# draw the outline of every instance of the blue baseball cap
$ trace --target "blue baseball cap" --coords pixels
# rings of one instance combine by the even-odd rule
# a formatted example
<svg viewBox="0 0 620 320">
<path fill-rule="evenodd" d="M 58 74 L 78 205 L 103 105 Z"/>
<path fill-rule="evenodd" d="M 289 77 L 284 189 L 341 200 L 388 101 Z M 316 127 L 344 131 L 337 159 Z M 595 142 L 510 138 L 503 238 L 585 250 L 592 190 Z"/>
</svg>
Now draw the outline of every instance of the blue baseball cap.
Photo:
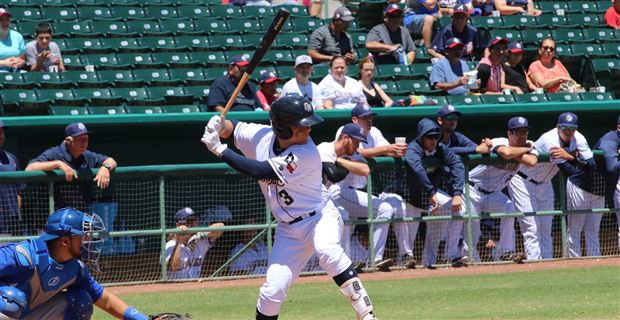
<svg viewBox="0 0 620 320">
<path fill-rule="evenodd" d="M 49 216 L 46 226 L 44 228 L 44 233 L 38 238 L 43 241 L 47 241 L 62 237 L 76 235 L 83 235 L 84 231 L 84 220 L 85 216 L 84 213 L 76 209 L 70 208 L 63 208 L 56 211 Z"/>
<path fill-rule="evenodd" d="M 342 131 L 341 134 L 345 134 L 355 139 L 361 141 L 359 142 L 367 143 L 366 136 L 362 127 L 361 127 L 357 124 L 353 123 L 349 123 L 344 126 Z"/>
<path fill-rule="evenodd" d="M 519 42 L 511 42 L 510 44 L 509 42 L 507 49 L 509 52 L 516 53 L 524 53 L 523 45 Z"/>
<path fill-rule="evenodd" d="M 439 117 L 443 117 L 449 114 L 456 114 L 459 116 L 463 115 L 452 105 L 448 104 L 446 105 L 445 105 L 440 109 L 438 110 L 437 115 Z"/>
<path fill-rule="evenodd" d="M 175 222 L 178 223 L 182 223 L 187 221 L 187 219 L 195 215 L 195 214 L 194 210 L 188 207 L 187 207 L 180 209 L 175 215 Z"/>
<path fill-rule="evenodd" d="M 79 122 L 75 123 L 72 123 L 66 126 L 65 129 L 65 136 L 69 136 L 74 137 L 85 134 L 89 133 L 93 133 L 93 131 L 89 131 L 83 123 Z"/>
<path fill-rule="evenodd" d="M 511 118 L 508 122 L 508 130 L 511 130 L 519 128 L 524 128 L 524 127 L 529 129 L 529 126 L 528 121 L 526 118 L 519 116 Z"/>
<path fill-rule="evenodd" d="M 352 109 L 351 110 L 351 115 L 354 117 L 362 117 L 370 115 L 377 115 L 377 113 L 372 111 L 372 108 L 364 103 L 359 103 Z"/>
<path fill-rule="evenodd" d="M 238 55 L 232 56 L 229 60 L 228 64 L 231 65 L 236 65 L 240 67 L 246 66 L 249 65 L 249 55 L 247 54 L 241 54 L 243 55 Z"/>
<path fill-rule="evenodd" d="M 259 83 L 269 83 L 274 82 L 279 80 L 279 79 L 275 73 L 276 72 L 270 71 L 266 71 L 261 74 L 259 78 Z"/>
<path fill-rule="evenodd" d="M 560 115 L 558 119 L 558 123 L 557 124 L 561 126 L 566 126 L 571 127 L 578 128 L 578 118 L 576 114 L 569 112 L 565 112 Z"/>
</svg>

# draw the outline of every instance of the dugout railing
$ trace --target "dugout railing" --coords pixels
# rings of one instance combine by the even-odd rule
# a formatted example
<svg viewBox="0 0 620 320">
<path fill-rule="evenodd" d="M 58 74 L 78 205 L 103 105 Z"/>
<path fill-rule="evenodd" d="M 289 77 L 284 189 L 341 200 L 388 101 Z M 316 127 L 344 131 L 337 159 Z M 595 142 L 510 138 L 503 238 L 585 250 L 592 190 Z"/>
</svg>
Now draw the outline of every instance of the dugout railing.
<svg viewBox="0 0 620 320">
<path fill-rule="evenodd" d="M 41 232 L 48 214 L 63 201 L 65 205 L 96 212 L 103 217 L 110 232 L 101 260 L 102 273 L 97 274 L 98 281 L 108 284 L 119 284 L 176 281 L 168 278 L 165 264 L 162 259 L 166 252 L 166 243 L 170 236 L 181 232 L 174 224 L 174 214 L 181 208 L 188 206 L 194 208 L 202 225 L 189 231 L 204 231 L 221 230 L 225 233 L 206 254 L 200 279 L 225 279 L 263 275 L 267 260 L 252 261 L 254 270 L 238 268 L 238 264 L 247 258 L 246 253 L 271 248 L 275 225 L 256 182 L 237 173 L 225 164 L 187 165 L 169 165 L 120 167 L 112 174 L 112 184 L 108 189 L 100 190 L 92 185 L 96 170 L 79 172 L 78 182 L 66 183 L 62 172 L 0 172 L 0 184 L 21 186 L 22 208 L 18 222 L 14 220 L 9 230 L 0 235 L 0 243 L 24 240 Z M 424 212 L 420 218 L 396 218 L 389 220 L 373 219 L 372 200 L 367 218 L 346 222 L 355 225 L 368 225 L 367 231 L 360 232 L 373 240 L 373 225 L 384 223 L 421 223 L 414 243 L 414 256 L 421 262 L 426 222 L 465 219 L 465 228 L 471 229 L 472 222 L 479 218 L 482 223 L 482 237 L 478 245 L 482 263 L 495 263 L 492 250 L 485 246 L 485 241 L 499 238 L 497 223 L 501 217 L 519 217 L 525 215 L 553 215 L 554 259 L 567 258 L 566 215 L 603 213 L 600 231 L 601 256 L 618 255 L 618 230 L 615 216 L 608 201 L 602 209 L 566 211 L 565 178 L 560 172 L 553 181 L 556 196 L 554 210 L 522 213 L 490 212 L 475 216 L 468 213 L 463 217 L 448 215 L 430 215 Z M 394 158 L 378 158 L 368 179 L 367 190 L 376 195 L 392 182 L 396 174 Z M 478 164 L 495 164 L 505 162 L 495 156 L 496 155 L 463 157 L 467 173 Z M 398 259 L 394 235 L 389 234 L 385 257 Z M 305 274 L 322 272 L 316 259 L 312 258 L 304 270 Z M 523 252 L 523 242 L 518 226 L 515 222 L 517 251 Z M 604 176 L 598 173 L 595 181 L 596 189 L 605 190 Z M 212 228 L 207 225 L 224 220 L 225 227 Z M 404 198 L 408 198 L 406 180 L 403 176 Z M 374 247 L 369 245 L 367 256 L 374 257 Z M 595 157 L 601 166 L 602 154 L 596 150 Z M 465 187 L 464 204 L 468 204 L 469 192 Z M 366 270 L 373 270 L 373 259 L 369 259 Z M 547 154 L 541 154 L 539 161 L 548 161 Z M 439 249 L 439 257 L 445 250 Z M 440 259 L 437 264 L 447 263 Z"/>
</svg>

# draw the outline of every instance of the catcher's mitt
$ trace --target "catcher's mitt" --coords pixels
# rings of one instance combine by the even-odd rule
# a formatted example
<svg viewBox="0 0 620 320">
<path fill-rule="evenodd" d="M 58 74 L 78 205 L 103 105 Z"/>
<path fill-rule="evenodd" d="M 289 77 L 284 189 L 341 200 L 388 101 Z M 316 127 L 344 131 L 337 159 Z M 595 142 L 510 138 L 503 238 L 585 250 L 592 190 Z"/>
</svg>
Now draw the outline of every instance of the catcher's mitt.
<svg viewBox="0 0 620 320">
<path fill-rule="evenodd" d="M 153 315 L 149 315 L 149 320 L 187 320 L 192 319 L 189 313 L 187 313 L 183 315 L 176 313 L 166 312 L 162 312 L 164 313 L 160 313 Z"/>
</svg>

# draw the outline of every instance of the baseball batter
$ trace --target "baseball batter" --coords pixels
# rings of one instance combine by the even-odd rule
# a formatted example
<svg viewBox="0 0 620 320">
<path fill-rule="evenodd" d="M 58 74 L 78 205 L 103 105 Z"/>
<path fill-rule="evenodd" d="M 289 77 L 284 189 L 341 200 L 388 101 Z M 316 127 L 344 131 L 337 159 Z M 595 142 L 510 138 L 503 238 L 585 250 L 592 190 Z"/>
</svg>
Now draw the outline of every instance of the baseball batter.
<svg viewBox="0 0 620 320">
<path fill-rule="evenodd" d="M 240 172 L 259 180 L 260 187 L 277 223 L 274 245 L 270 256 L 265 284 L 260 288 L 255 319 L 277 319 L 289 288 L 313 253 L 317 255 L 322 268 L 331 276 L 352 305 L 358 319 L 375 319 L 372 303 L 351 262 L 339 244 L 339 232 L 342 222 L 331 200 L 324 201 L 322 195 L 326 191 L 322 183 L 320 156 L 310 136 L 311 126 L 324 121 L 314 111 L 309 101 L 299 96 L 287 96 L 274 101 L 269 112 L 271 126 L 225 120 L 219 116 L 212 117 L 201 140 L 211 152 Z M 220 142 L 220 138 L 232 137 L 236 146 L 245 156 L 239 155 Z"/>
<path fill-rule="evenodd" d="M 617 121 L 617 128 L 605 134 L 598 142 L 595 149 L 600 149 L 604 151 L 605 167 L 607 174 L 607 190 L 613 197 L 614 208 L 617 210 L 620 209 L 620 115 Z M 620 249 L 620 211 L 616 211 L 616 215 L 618 224 L 618 245 Z"/>
<path fill-rule="evenodd" d="M 90 319 L 93 312 L 93 304 L 115 317 L 130 320 L 144 320 L 149 319 L 132 307 L 127 306 L 120 298 L 106 290 L 91 276 L 85 262 L 95 267 L 103 244 L 101 233 L 105 231 L 104 223 L 97 214 L 90 215 L 72 208 L 64 208 L 56 211 L 49 217 L 43 233 L 40 237 L 0 247 L 0 320 L 21 319 Z"/>
<path fill-rule="evenodd" d="M 491 140 L 492 144 L 491 150 L 503 159 L 517 161 L 485 165 L 477 165 L 469 174 L 469 186 L 472 215 L 478 215 L 482 212 L 502 212 L 507 213 L 514 212 L 514 203 L 502 191 L 517 172 L 520 166 L 535 166 L 538 160 L 538 153 L 534 147 L 534 142 L 527 140 L 529 129 L 528 120 L 523 117 L 512 117 L 508 123 L 508 138 L 495 138 Z M 501 218 L 500 227 L 500 238 L 499 243 L 492 257 L 497 260 L 505 254 L 514 252 L 515 246 L 514 218 Z M 469 243 L 469 234 L 465 234 L 464 250 L 470 249 L 474 261 L 480 261 L 477 245 L 480 235 L 480 220 L 472 220 L 472 244 Z"/>
<path fill-rule="evenodd" d="M 201 232 L 193 234 L 187 232 L 188 228 L 198 227 L 198 222 L 193 209 L 186 207 L 178 211 L 175 215 L 176 227 L 181 229 L 183 233 L 176 234 L 173 238 L 166 243 L 166 263 L 168 267 L 168 279 L 175 279 L 198 278 L 200 275 L 201 269 L 206 253 L 214 244 L 217 239 L 222 235 L 223 231 Z M 224 226 L 224 223 L 214 223 L 209 227 L 219 227 Z"/>
</svg>

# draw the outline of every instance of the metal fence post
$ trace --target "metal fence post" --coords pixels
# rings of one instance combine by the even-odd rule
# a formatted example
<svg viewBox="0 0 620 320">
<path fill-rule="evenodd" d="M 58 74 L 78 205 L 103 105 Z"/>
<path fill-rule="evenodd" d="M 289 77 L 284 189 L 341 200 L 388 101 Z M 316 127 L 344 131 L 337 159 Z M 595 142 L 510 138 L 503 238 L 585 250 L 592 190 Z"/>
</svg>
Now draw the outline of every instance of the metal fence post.
<svg viewBox="0 0 620 320">
<path fill-rule="evenodd" d="M 166 235 L 165 205 L 165 181 L 164 176 L 160 176 L 159 181 L 159 201 L 160 221 L 161 239 L 160 252 L 162 280 L 168 280 L 167 274 L 166 251 L 165 247 L 167 238 Z"/>
<path fill-rule="evenodd" d="M 268 225 L 266 235 L 267 239 L 266 240 L 268 252 L 271 253 L 272 249 L 273 242 L 272 237 L 273 239 L 273 232 L 271 226 L 272 221 L 271 216 L 272 218 L 271 212 L 269 206 L 267 202 L 265 202 L 265 224 Z"/>
<path fill-rule="evenodd" d="M 373 207 L 372 196 L 373 198 L 372 189 L 372 174 L 369 174 L 367 178 L 367 186 L 366 186 L 368 209 L 368 216 L 367 218 L 370 223 L 368 232 L 369 236 L 368 241 L 370 265 L 371 268 L 374 268 L 375 263 L 374 259 L 375 255 L 374 240 L 374 226 Z"/>
<path fill-rule="evenodd" d="M 55 205 L 54 194 L 54 182 L 49 182 L 48 185 L 48 205 L 49 215 L 54 212 Z"/>
<path fill-rule="evenodd" d="M 465 166 L 464 188 L 466 212 L 464 218 L 466 222 L 465 227 L 467 231 L 466 236 L 467 236 L 468 250 L 467 254 L 470 262 L 474 261 L 473 253 L 474 251 L 472 247 L 477 245 L 479 239 L 474 243 L 472 233 L 472 210 L 470 198 L 469 177 L 469 161 L 464 161 Z"/>
<path fill-rule="evenodd" d="M 560 170 L 559 175 L 559 193 L 560 209 L 563 213 L 560 215 L 561 221 L 562 257 L 564 258 L 568 258 L 568 251 L 567 228 L 567 223 L 566 218 L 567 220 L 566 207 L 566 178 Z"/>
</svg>

